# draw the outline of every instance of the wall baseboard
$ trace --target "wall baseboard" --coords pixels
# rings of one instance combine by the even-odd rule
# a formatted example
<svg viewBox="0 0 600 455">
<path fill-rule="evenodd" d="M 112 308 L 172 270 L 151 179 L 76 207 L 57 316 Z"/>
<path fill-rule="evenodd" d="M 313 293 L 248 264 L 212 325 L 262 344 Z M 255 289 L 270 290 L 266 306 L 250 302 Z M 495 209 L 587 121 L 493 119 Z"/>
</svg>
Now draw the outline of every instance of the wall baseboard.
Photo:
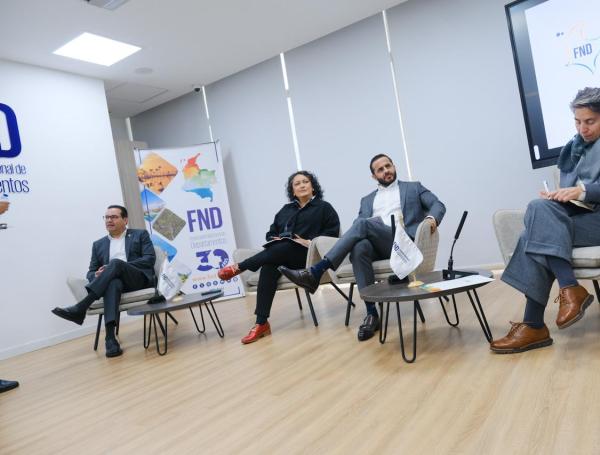
<svg viewBox="0 0 600 455">
<path fill-rule="evenodd" d="M 0 350 L 0 360 L 6 359 L 12 357 L 41 349 L 74 339 L 92 334 L 96 332 L 97 317 L 92 317 L 94 324 L 80 327 L 74 329 L 51 337 L 38 339 L 24 344 L 10 347 L 6 349 Z M 138 318 L 130 317 L 125 313 L 121 315 L 121 324 Z"/>
</svg>

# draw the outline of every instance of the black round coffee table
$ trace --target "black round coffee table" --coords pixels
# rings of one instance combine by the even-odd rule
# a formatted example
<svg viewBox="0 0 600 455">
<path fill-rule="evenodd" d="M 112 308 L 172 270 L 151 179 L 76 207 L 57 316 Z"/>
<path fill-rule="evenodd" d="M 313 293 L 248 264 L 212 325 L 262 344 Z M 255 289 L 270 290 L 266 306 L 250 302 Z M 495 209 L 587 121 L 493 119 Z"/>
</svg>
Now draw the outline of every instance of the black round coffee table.
<svg viewBox="0 0 600 455">
<path fill-rule="evenodd" d="M 435 298 L 439 299 L 445 318 L 448 324 L 456 328 L 460 323 L 456 303 L 455 295 L 466 291 L 472 307 L 477 317 L 487 342 L 492 342 L 492 335 L 476 289 L 488 283 L 462 283 L 459 278 L 455 288 L 444 290 L 429 290 L 418 287 L 409 288 L 407 283 L 391 284 L 386 281 L 368 286 L 359 291 L 361 298 L 365 301 L 375 302 L 379 303 L 381 322 L 379 337 L 380 344 L 386 342 L 390 303 L 395 301 L 397 315 L 402 357 L 408 363 L 414 362 L 416 358 L 417 340 L 417 313 L 423 323 L 425 320 L 419 302 L 424 299 Z M 400 302 L 413 302 L 413 332 L 412 339 L 413 343 L 412 358 L 406 356 L 400 308 Z M 425 285 L 443 281 L 442 270 L 416 275 L 417 281 L 422 281 Z M 442 299 L 449 301 L 448 296 L 451 296 L 454 309 L 455 319 L 451 321 Z M 473 270 L 474 276 L 493 278 L 492 272 L 480 270 Z M 383 309 L 385 303 L 385 318 Z M 452 279 L 446 283 L 452 283 Z"/>
</svg>

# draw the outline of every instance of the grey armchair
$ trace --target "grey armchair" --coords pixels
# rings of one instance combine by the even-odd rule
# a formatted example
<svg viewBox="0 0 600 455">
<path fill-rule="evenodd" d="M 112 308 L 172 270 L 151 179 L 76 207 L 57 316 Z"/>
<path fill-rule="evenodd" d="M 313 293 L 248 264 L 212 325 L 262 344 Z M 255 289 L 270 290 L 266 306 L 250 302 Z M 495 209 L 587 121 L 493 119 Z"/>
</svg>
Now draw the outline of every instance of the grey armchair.
<svg viewBox="0 0 600 455">
<path fill-rule="evenodd" d="M 260 269 L 255 272 L 247 270 L 240 274 L 243 285 L 246 292 L 253 292 L 257 291 Z M 277 286 L 277 290 L 294 289 L 300 311 L 303 309 L 298 286 L 293 283 L 283 276 L 278 281 Z M 234 263 L 239 263 L 248 258 L 262 251 L 262 249 L 236 249 L 233 254 Z M 318 322 L 310 295 L 306 290 L 305 293 L 313 321 L 314 325 L 318 327 Z M 314 242 L 311 242 L 308 249 L 307 256 L 307 267 L 311 264 L 310 260 L 314 255 Z"/>
<path fill-rule="evenodd" d="M 428 222 L 422 221 L 417 228 L 414 242 L 423 254 L 423 261 L 415 271 L 417 273 L 423 273 L 432 271 L 435 267 L 435 263 L 439 241 L 439 234 L 437 229 L 432 235 L 430 231 L 430 226 Z M 352 301 L 353 292 L 356 282 L 351 263 L 348 255 L 336 271 L 329 269 L 325 275 L 328 275 L 328 279 L 336 288 L 341 294 L 345 296 L 342 292 L 336 285 L 343 284 L 350 284 L 350 288 L 348 296 L 346 297 L 347 305 L 345 321 L 345 325 L 349 326 L 350 311 L 354 305 Z M 311 264 L 315 263 L 322 259 L 325 255 L 335 244 L 338 239 L 331 237 L 321 236 L 313 240 L 314 250 L 314 255 L 311 259 Z M 387 259 L 372 262 L 376 281 L 384 280 L 393 273 L 390 267 L 390 261 Z"/>
<path fill-rule="evenodd" d="M 149 299 L 155 295 L 155 287 L 150 287 L 145 289 L 124 293 L 122 294 L 118 312 L 126 311 L 131 308 L 145 304 Z M 97 350 L 100 332 L 101 330 L 104 311 L 104 304 L 102 298 L 93 303 L 87 311 L 87 315 L 98 315 L 98 321 L 94 344 L 94 350 Z M 85 286 L 88 282 L 86 279 L 67 277 L 67 284 L 76 301 L 82 300 L 87 294 Z M 163 250 L 155 246 L 156 261 L 154 266 L 155 274 L 157 280 L 160 273 L 160 269 L 166 255 Z M 118 320 L 117 322 L 117 332 L 118 330 Z"/>
<path fill-rule="evenodd" d="M 507 265 L 513 253 L 519 238 L 524 228 L 524 216 L 525 212 L 522 210 L 499 210 L 493 214 L 493 222 L 496 235 L 499 246 L 505 265 Z M 576 279 L 592 280 L 598 301 L 600 302 L 600 287 L 598 281 L 600 278 L 600 246 L 595 246 L 591 247 L 581 247 L 573 248 L 572 255 L 572 264 Z"/>
</svg>

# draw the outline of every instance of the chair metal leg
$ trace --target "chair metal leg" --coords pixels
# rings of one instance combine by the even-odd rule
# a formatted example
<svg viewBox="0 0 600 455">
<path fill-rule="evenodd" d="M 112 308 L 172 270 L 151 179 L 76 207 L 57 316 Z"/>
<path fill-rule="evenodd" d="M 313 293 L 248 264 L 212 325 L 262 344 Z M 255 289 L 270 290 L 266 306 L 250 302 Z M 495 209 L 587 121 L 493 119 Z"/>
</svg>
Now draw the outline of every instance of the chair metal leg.
<svg viewBox="0 0 600 455">
<path fill-rule="evenodd" d="M 309 293 L 306 289 L 305 292 L 309 307 L 313 321 L 313 322 L 316 328 L 318 326 L 318 322 L 316 316 L 311 298 Z"/>
<path fill-rule="evenodd" d="M 205 333 L 206 328 L 205 323 L 204 317 L 203 316 L 203 312 L 201 304 L 198 305 L 202 323 L 202 329 L 200 329 L 198 325 L 194 314 L 193 309 L 190 305 L 189 309 L 191 314 L 197 331 L 200 333 Z"/>
<path fill-rule="evenodd" d="M 485 336 L 489 343 L 492 341 L 493 337 L 490 329 L 477 293 L 475 289 L 466 292 L 468 296 L 474 311 L 478 319 Z M 471 297 L 471 292 L 473 292 L 475 299 L 477 303 L 477 308 L 475 302 L 472 296 Z"/>
<path fill-rule="evenodd" d="M 298 305 L 301 312 L 303 309 L 301 300 L 298 288 L 294 288 L 297 299 Z"/>
<path fill-rule="evenodd" d="M 352 301 L 353 290 L 355 285 L 356 284 L 352 283 L 351 284 L 347 301 L 347 305 L 345 322 L 345 326 L 349 326 L 349 322 L 351 307 L 354 305 Z"/>
<path fill-rule="evenodd" d="M 94 350 L 96 351 L 98 346 L 99 338 L 101 327 L 102 320 L 103 318 L 103 314 L 99 314 L 97 327 L 94 344 Z"/>
<path fill-rule="evenodd" d="M 116 333 L 117 337 L 119 335 L 120 321 L 120 316 L 121 312 L 119 311 L 117 312 L 116 323 Z"/>
<path fill-rule="evenodd" d="M 398 322 L 400 340 L 400 344 L 402 356 L 406 363 L 412 363 L 415 361 L 416 357 L 417 339 L 416 335 L 417 331 L 417 310 L 419 303 L 416 299 L 413 305 L 413 334 L 412 339 L 413 343 L 412 356 L 409 360 L 406 355 L 403 334 L 402 325 L 399 302 L 396 302 L 396 306 Z"/>
<path fill-rule="evenodd" d="M 331 282 L 329 284 L 334 287 L 334 288 L 339 294 L 343 296 L 346 301 L 348 301 L 349 299 L 348 295 L 345 294 L 335 283 Z M 351 306 L 354 307 L 356 306 L 352 300 L 353 299 L 350 299 Z"/>
<path fill-rule="evenodd" d="M 593 282 L 594 287 L 597 299 L 599 304 L 600 304 L 600 288 L 599 284 L 597 280 L 592 280 Z"/>
<path fill-rule="evenodd" d="M 458 316 L 456 303 L 455 296 L 456 295 L 452 294 L 452 299 L 454 308 L 455 318 L 455 322 L 451 322 L 449 318 L 448 314 L 443 301 L 441 297 L 439 299 L 445 318 L 448 324 L 453 327 L 457 327 L 459 324 L 459 316 Z"/>
</svg>

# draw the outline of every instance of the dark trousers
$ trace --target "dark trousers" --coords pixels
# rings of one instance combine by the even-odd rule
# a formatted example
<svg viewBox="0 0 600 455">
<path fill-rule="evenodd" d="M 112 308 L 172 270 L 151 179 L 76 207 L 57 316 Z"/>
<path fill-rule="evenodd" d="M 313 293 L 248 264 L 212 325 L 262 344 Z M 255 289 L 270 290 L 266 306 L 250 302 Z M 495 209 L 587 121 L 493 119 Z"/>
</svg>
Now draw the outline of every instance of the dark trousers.
<svg viewBox="0 0 600 455">
<path fill-rule="evenodd" d="M 307 248 L 299 244 L 285 241 L 272 244 L 259 253 L 241 262 L 239 265 L 241 269 L 246 270 L 256 271 L 260 268 L 259 278 L 257 292 L 257 301 L 255 310 L 255 314 L 267 318 L 270 316 L 270 311 L 277 286 L 277 282 L 281 275 L 277 267 L 283 265 L 292 269 L 302 268 L 306 266 Z"/>
<path fill-rule="evenodd" d="M 103 272 L 85 287 L 88 291 L 92 291 L 96 296 L 104 298 L 104 313 L 105 323 L 115 322 L 117 317 L 122 292 L 129 292 L 149 287 L 151 283 L 142 271 L 124 261 L 117 259 L 112 259 L 106 266 Z"/>
</svg>

